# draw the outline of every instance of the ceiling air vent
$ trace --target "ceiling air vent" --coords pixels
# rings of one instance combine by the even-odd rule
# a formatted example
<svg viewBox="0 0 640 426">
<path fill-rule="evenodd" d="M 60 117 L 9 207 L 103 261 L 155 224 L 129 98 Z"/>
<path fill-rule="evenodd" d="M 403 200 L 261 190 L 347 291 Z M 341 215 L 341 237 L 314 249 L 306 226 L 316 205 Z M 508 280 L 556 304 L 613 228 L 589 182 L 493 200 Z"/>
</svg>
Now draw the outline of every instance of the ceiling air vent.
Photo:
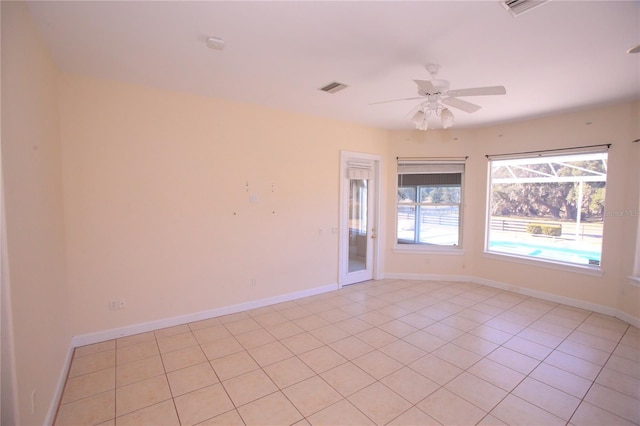
<svg viewBox="0 0 640 426">
<path fill-rule="evenodd" d="M 344 89 L 349 86 L 344 84 L 336 82 L 332 82 L 323 87 L 322 86 L 319 90 L 332 94 Z"/>
<path fill-rule="evenodd" d="M 507 0 L 501 1 L 501 5 L 513 16 L 516 17 L 522 14 L 535 8 L 540 6 L 549 1 L 550 0 Z"/>
</svg>

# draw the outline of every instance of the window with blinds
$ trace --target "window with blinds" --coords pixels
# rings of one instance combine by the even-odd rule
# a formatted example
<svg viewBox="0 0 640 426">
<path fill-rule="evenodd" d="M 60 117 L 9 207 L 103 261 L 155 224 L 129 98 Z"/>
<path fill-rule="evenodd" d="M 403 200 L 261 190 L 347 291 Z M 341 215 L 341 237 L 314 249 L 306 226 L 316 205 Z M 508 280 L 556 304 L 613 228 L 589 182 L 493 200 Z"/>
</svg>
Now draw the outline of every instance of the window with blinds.
<svg viewBox="0 0 640 426">
<path fill-rule="evenodd" d="M 419 159 L 403 160 L 398 158 L 397 187 L 397 247 L 412 245 L 433 248 L 442 247 L 457 248 L 461 246 L 461 210 L 463 194 L 464 160 L 439 160 Z"/>
</svg>

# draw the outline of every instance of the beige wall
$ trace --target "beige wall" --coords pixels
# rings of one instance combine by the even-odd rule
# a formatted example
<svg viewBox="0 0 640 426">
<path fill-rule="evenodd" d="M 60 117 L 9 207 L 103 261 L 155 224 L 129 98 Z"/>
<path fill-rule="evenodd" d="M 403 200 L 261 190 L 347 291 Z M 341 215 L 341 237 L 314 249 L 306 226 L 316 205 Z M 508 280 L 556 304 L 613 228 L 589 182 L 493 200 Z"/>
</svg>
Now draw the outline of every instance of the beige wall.
<svg viewBox="0 0 640 426">
<path fill-rule="evenodd" d="M 6 240 L 8 250 L 3 254 L 8 262 L 8 280 L 2 284 L 11 291 L 10 307 L 12 312 L 18 413 L 11 413 L 11 407 L 2 407 L 3 424 L 12 419 L 22 425 L 43 424 L 56 390 L 59 378 L 64 366 L 71 339 L 68 318 L 70 299 L 65 283 L 64 238 L 60 143 L 58 132 L 58 99 L 57 70 L 34 27 L 27 6 L 22 2 L 2 2 L 2 169 L 5 200 Z M 35 392 L 35 413 L 31 413 L 31 392 Z M 11 376 L 11 371 L 2 371 L 3 382 Z M 8 343 L 3 334 L 3 356 Z"/>
<path fill-rule="evenodd" d="M 386 249 L 385 272 L 390 273 L 469 275 L 481 279 L 515 286 L 568 298 L 621 311 L 636 318 L 640 318 L 640 289 L 631 285 L 627 277 L 633 270 L 635 235 L 638 218 L 632 215 L 609 217 L 605 221 L 603 245 L 603 273 L 601 277 L 524 264 L 488 257 L 483 254 L 485 234 L 487 167 L 486 155 L 610 143 L 606 209 L 620 211 L 637 209 L 640 177 L 638 173 L 640 166 L 639 144 L 630 142 L 638 137 L 638 103 L 627 103 L 616 106 L 473 130 L 454 130 L 426 132 L 392 132 L 390 144 L 391 156 L 469 156 L 467 163 L 463 238 L 464 256 L 401 254 L 392 251 L 394 235 L 393 203 L 388 204 L 387 240 L 391 242 Z M 395 199 L 395 177 L 391 171 L 388 181 L 387 193 L 390 200 Z"/>
<path fill-rule="evenodd" d="M 218 100 L 87 78 L 66 75 L 61 78 L 61 125 L 68 266 L 74 334 L 88 333 L 186 314 L 338 283 L 338 236 L 330 231 L 338 226 L 339 152 L 345 150 L 384 154 L 387 132 L 356 125 Z M 106 308 L 110 299 L 126 299 L 127 309 L 111 311 Z"/>
</svg>

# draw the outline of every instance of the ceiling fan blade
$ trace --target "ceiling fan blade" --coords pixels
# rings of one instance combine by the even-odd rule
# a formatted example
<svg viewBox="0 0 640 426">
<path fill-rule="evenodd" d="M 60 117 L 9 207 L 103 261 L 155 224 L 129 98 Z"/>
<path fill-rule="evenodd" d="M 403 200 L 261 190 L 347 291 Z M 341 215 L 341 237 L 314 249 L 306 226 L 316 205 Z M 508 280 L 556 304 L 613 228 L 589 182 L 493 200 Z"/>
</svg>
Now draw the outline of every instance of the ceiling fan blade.
<svg viewBox="0 0 640 426">
<path fill-rule="evenodd" d="M 370 103 L 367 105 L 374 105 L 387 103 L 394 102 L 412 100 L 422 99 L 425 97 L 421 96 L 417 96 L 419 97 L 413 97 L 397 99 L 392 100 L 382 101 Z"/>
<path fill-rule="evenodd" d="M 413 81 L 417 84 L 419 91 L 419 93 L 426 93 L 433 94 L 437 92 L 436 88 L 431 81 L 423 80 L 415 80 Z"/>
<path fill-rule="evenodd" d="M 472 113 L 477 111 L 482 108 L 478 105 L 459 99 L 452 97 L 447 97 L 449 98 L 444 98 L 440 101 L 445 105 L 453 107 L 469 113 Z"/>
<path fill-rule="evenodd" d="M 449 96 L 459 97 L 460 96 L 473 96 L 496 95 L 502 95 L 506 94 L 506 90 L 504 86 L 490 86 L 488 87 L 482 87 L 462 89 L 455 90 L 451 90 L 446 93 Z"/>
</svg>

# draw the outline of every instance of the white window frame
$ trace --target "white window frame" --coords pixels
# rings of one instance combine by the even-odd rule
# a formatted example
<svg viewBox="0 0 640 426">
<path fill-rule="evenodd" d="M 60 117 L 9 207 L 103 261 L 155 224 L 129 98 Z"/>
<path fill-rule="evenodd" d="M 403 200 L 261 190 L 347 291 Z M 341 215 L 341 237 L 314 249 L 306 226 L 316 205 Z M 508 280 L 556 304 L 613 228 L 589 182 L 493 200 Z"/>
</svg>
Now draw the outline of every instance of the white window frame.
<svg viewBox="0 0 640 426">
<path fill-rule="evenodd" d="M 410 253 L 421 254 L 430 253 L 450 255 L 463 255 L 463 228 L 465 181 L 465 165 L 466 157 L 461 158 L 398 158 L 396 163 L 397 167 L 395 175 L 395 191 L 396 196 L 395 201 L 394 212 L 395 218 L 393 251 L 401 253 Z M 398 208 L 397 193 L 399 189 L 398 176 L 402 173 L 400 168 L 404 168 L 405 173 L 410 173 L 413 169 L 416 173 L 435 174 L 444 173 L 461 174 L 460 193 L 460 202 L 454 205 L 458 206 L 458 245 L 448 245 L 409 243 L 398 243 Z M 444 204 L 431 204 L 434 205 L 453 205 L 449 203 Z M 418 216 L 417 210 L 415 215 Z"/>
<path fill-rule="evenodd" d="M 508 253 L 489 249 L 492 217 L 491 215 L 492 173 L 492 162 L 498 160 L 520 160 L 524 163 L 528 160 L 534 161 L 543 159 L 546 157 L 553 157 L 557 158 L 563 156 L 568 158 L 575 157 L 586 154 L 607 153 L 607 149 L 602 148 L 604 146 L 585 147 L 577 149 L 557 150 L 524 153 L 503 155 L 487 156 L 488 161 L 487 168 L 487 187 L 485 237 L 484 253 L 487 257 L 504 259 L 516 262 L 540 266 L 544 266 L 556 269 L 575 271 L 585 273 L 589 275 L 602 275 L 603 271 L 602 257 L 599 265 L 590 265 L 546 258 Z M 603 245 L 601 243 L 601 255 Z"/>
</svg>

